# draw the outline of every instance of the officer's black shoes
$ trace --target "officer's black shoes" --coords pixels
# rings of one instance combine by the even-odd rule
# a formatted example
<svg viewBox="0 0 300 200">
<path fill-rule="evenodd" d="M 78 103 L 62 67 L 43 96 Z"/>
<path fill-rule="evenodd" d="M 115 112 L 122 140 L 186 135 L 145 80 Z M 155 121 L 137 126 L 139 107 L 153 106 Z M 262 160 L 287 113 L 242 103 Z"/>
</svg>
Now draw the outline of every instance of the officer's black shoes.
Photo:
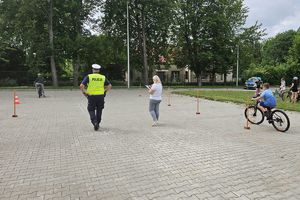
<svg viewBox="0 0 300 200">
<path fill-rule="evenodd" d="M 99 130 L 99 124 L 97 123 L 94 124 L 94 129 L 95 131 Z"/>
</svg>

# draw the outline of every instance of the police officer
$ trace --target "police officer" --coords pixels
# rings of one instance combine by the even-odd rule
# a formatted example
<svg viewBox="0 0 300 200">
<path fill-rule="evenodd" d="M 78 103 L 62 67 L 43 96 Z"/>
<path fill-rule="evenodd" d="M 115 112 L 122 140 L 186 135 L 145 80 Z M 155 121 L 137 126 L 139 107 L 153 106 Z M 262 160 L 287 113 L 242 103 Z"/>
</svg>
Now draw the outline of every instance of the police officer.
<svg viewBox="0 0 300 200">
<path fill-rule="evenodd" d="M 88 75 L 85 77 L 80 85 L 80 88 L 82 92 L 88 99 L 88 107 L 87 107 L 90 117 L 92 123 L 96 132 L 99 128 L 99 125 L 101 121 L 102 111 L 104 107 L 104 96 L 105 98 L 106 91 L 110 90 L 112 86 L 109 81 L 108 81 L 104 75 L 99 74 L 101 66 L 97 64 L 93 64 L 92 69 L 93 73 Z"/>
</svg>

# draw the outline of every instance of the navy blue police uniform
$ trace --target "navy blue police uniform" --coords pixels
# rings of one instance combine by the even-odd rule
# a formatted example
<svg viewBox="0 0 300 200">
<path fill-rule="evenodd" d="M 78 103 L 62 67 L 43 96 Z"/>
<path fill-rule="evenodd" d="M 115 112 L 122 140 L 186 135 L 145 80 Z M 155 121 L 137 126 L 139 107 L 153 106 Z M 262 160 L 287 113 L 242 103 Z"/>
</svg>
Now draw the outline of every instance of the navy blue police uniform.
<svg viewBox="0 0 300 200">
<path fill-rule="evenodd" d="M 100 123 L 102 118 L 102 111 L 104 108 L 104 103 L 105 103 L 104 99 L 105 95 L 104 86 L 106 86 L 110 85 L 110 83 L 105 77 L 105 76 L 98 74 L 90 74 L 83 79 L 82 83 L 86 88 L 87 86 L 87 92 L 88 104 L 87 109 L 89 113 L 91 122 L 94 126 L 97 125 L 99 126 Z M 93 85 L 91 83 L 92 81 Z"/>
</svg>

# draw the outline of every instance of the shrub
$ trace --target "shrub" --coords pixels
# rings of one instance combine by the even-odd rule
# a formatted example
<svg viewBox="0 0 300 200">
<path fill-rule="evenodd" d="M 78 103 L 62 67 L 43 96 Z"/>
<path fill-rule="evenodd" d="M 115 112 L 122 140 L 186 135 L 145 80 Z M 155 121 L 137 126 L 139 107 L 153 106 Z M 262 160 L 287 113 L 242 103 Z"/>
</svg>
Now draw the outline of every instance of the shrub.
<svg viewBox="0 0 300 200">
<path fill-rule="evenodd" d="M 259 66 L 251 65 L 249 69 L 245 70 L 242 76 L 245 80 L 253 76 L 257 76 L 261 77 L 264 82 L 268 82 L 271 84 L 275 85 L 279 85 L 280 84 L 280 80 L 283 76 L 287 82 L 288 85 L 294 76 L 299 76 L 300 74 L 300 68 L 298 63 L 294 62 L 287 62 L 289 63 L 278 64 L 274 66 L 266 65 L 265 66 L 257 65 Z"/>
<path fill-rule="evenodd" d="M 16 79 L 12 79 L 8 77 L 9 78 L 1 79 L 0 82 L 0 86 L 17 86 L 18 84 L 17 85 L 17 80 Z"/>
</svg>

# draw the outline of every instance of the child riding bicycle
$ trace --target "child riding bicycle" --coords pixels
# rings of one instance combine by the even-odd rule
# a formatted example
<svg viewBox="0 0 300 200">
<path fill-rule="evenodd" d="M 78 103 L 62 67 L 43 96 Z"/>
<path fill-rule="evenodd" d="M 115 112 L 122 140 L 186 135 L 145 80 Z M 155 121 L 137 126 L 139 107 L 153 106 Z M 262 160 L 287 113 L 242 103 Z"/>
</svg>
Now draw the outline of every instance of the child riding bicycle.
<svg viewBox="0 0 300 200">
<path fill-rule="evenodd" d="M 39 72 L 38 75 L 38 76 L 34 82 L 34 84 L 37 90 L 38 90 L 38 87 L 41 87 L 42 96 L 45 97 L 44 85 L 45 81 L 45 80 Z"/>
<path fill-rule="evenodd" d="M 268 110 L 272 110 L 271 109 L 276 107 L 276 99 L 273 94 L 273 93 L 270 88 L 270 84 L 268 83 L 264 83 L 263 86 L 263 90 L 264 90 L 258 97 L 252 98 L 252 100 L 261 101 L 258 106 L 264 113 L 267 118 L 269 118 L 268 113 L 269 113 Z"/>
<path fill-rule="evenodd" d="M 261 91 L 261 87 L 262 81 L 260 80 L 258 80 L 255 82 L 256 84 L 255 97 L 258 97 L 259 96 Z"/>
</svg>

